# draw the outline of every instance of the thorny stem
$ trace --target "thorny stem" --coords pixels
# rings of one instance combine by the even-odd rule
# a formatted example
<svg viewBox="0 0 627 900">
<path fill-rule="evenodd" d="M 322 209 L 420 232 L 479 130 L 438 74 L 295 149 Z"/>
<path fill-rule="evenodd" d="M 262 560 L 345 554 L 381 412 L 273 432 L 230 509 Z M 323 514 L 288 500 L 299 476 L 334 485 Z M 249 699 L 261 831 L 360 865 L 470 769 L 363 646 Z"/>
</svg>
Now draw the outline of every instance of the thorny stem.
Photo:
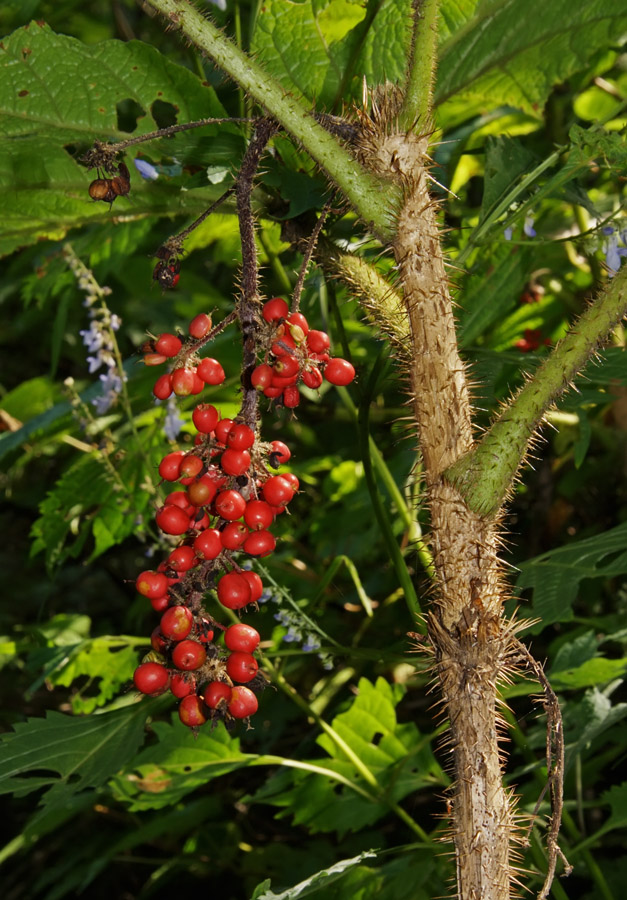
<svg viewBox="0 0 627 900">
<path fill-rule="evenodd" d="M 413 0 L 413 13 L 414 29 L 404 92 L 403 104 L 399 116 L 399 128 L 408 131 L 417 127 L 423 131 L 429 128 L 431 113 L 433 88 L 435 73 L 435 57 L 437 45 L 437 30 L 436 23 L 439 7 L 439 0 Z"/>
<path fill-rule="evenodd" d="M 243 397 L 240 414 L 244 422 L 256 431 L 258 414 L 258 393 L 251 383 L 251 376 L 256 364 L 257 331 L 259 318 L 260 305 L 258 264 L 255 237 L 255 224 L 251 204 L 251 197 L 254 180 L 261 157 L 271 137 L 278 130 L 279 124 L 269 119 L 262 119 L 258 123 L 253 137 L 243 159 L 235 187 L 236 202 L 240 232 L 242 255 L 241 291 L 237 309 L 242 330 L 243 354 L 241 379 L 242 383 Z"/>
<path fill-rule="evenodd" d="M 293 292 L 292 301 L 292 312 L 297 313 L 299 310 L 301 295 L 308 267 L 317 244 L 318 238 L 325 223 L 331 209 L 333 197 L 324 206 L 309 239 L 308 239 L 303 258 L 296 285 Z"/>
</svg>

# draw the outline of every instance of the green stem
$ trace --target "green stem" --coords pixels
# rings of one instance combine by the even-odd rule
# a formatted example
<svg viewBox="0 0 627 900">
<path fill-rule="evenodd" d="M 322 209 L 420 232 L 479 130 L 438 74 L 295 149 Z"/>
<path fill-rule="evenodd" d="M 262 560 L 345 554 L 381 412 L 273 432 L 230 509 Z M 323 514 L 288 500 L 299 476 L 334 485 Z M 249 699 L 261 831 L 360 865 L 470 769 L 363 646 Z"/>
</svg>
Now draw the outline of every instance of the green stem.
<svg viewBox="0 0 627 900">
<path fill-rule="evenodd" d="M 405 85 L 403 102 L 399 118 L 400 129 L 409 131 L 419 126 L 422 131 L 428 130 L 431 120 L 432 103 L 435 69 L 435 60 L 437 44 L 437 27 L 436 23 L 439 7 L 439 0 L 414 0 L 413 5 L 414 29 Z"/>
<path fill-rule="evenodd" d="M 373 612 L 371 600 L 366 593 L 364 589 L 356 567 L 350 558 L 344 555 L 338 555 L 331 563 L 319 584 L 317 595 L 313 602 L 313 606 L 316 607 L 316 601 L 321 595 L 333 579 L 335 575 L 342 565 L 346 566 L 355 586 L 356 591 L 367 615 L 372 618 Z"/>
<path fill-rule="evenodd" d="M 262 227 L 257 233 L 257 236 L 260 244 L 267 256 L 274 273 L 281 286 L 282 290 L 287 294 L 291 293 L 292 288 L 292 284 L 282 263 L 279 257 L 274 251 Z"/>
<path fill-rule="evenodd" d="M 549 407 L 570 384 L 601 342 L 627 313 L 627 265 L 611 280 L 592 306 L 587 309 L 543 364 L 495 421 L 476 448 L 456 462 L 446 473 L 446 478 L 457 487 L 471 509 L 480 514 L 488 516 L 495 514 L 509 491 L 535 431 Z"/>
<path fill-rule="evenodd" d="M 244 90 L 301 143 L 314 159 L 343 191 L 362 219 L 384 240 L 390 239 L 394 232 L 394 214 L 401 201 L 400 190 L 389 183 L 381 181 L 367 172 L 338 140 L 317 123 L 308 110 L 304 98 L 296 98 L 294 88 L 289 95 L 276 80 L 257 63 L 240 51 L 210 20 L 205 18 L 185 0 L 147 0 L 158 11 L 191 42 L 202 50 Z"/>
</svg>

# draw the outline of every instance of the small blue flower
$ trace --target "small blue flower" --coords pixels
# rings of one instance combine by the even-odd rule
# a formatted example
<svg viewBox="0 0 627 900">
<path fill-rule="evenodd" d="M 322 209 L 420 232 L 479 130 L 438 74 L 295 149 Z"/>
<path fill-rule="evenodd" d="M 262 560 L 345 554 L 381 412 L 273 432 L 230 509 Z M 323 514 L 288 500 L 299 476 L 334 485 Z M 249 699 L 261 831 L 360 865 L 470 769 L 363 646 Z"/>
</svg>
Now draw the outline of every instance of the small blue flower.
<svg viewBox="0 0 627 900">
<path fill-rule="evenodd" d="M 608 236 L 614 234 L 614 228 L 611 226 L 604 226 L 602 229 L 602 234 L 606 236 Z"/>
<path fill-rule="evenodd" d="M 528 237 L 532 238 L 536 236 L 536 232 L 533 226 L 534 222 L 534 217 L 530 215 L 525 217 L 523 228 L 524 234 Z"/>
<path fill-rule="evenodd" d="M 163 430 L 166 436 L 169 440 L 174 441 L 179 434 L 185 422 L 179 415 L 177 406 L 174 398 L 169 398 L 167 405 L 167 413 L 164 422 Z"/>
<path fill-rule="evenodd" d="M 302 645 L 302 649 L 306 652 L 311 652 L 319 649 L 321 645 L 319 640 L 316 636 L 312 634 L 308 634 L 305 640 Z"/>
<path fill-rule="evenodd" d="M 136 158 L 134 160 L 134 164 L 137 170 L 142 177 L 147 180 L 155 180 L 159 178 L 159 173 L 156 167 L 144 160 Z"/>
<path fill-rule="evenodd" d="M 504 236 L 506 241 L 511 241 L 513 234 L 513 228 L 510 226 L 504 229 Z"/>
</svg>

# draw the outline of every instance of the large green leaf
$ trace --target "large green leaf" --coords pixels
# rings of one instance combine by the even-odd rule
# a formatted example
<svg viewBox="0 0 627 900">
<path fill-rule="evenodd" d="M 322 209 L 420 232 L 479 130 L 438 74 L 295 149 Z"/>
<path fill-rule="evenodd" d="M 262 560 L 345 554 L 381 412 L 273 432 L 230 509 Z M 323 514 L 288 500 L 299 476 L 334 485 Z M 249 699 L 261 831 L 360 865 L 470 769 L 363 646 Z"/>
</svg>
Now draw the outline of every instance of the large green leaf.
<svg viewBox="0 0 627 900">
<path fill-rule="evenodd" d="M 335 773 L 345 781 L 340 783 L 332 777 L 305 771 L 281 772 L 267 783 L 255 796 L 254 800 L 267 802 L 285 809 L 280 815 L 291 815 L 295 824 L 305 824 L 311 832 L 337 831 L 341 835 L 373 823 L 389 812 L 391 806 L 412 792 L 427 786 L 444 785 L 445 779 L 426 739 L 422 738 L 414 724 L 401 724 L 397 722 L 395 707 L 404 692 L 399 685 L 391 686 L 380 677 L 374 685 L 362 677 L 359 682 L 359 692 L 349 710 L 335 717 L 332 724 L 333 729 L 341 739 L 340 745 L 327 733 L 321 735 L 316 741 L 329 755 L 329 759 L 311 761 Z M 355 756 L 368 768 L 376 783 L 376 788 L 366 781 L 354 764 Z M 369 797 L 350 788 L 350 783 L 366 791 Z"/>
<path fill-rule="evenodd" d="M 566 81 L 574 72 L 583 69 L 599 48 L 621 43 L 627 33 L 627 8 L 614 0 L 589 0 L 579 3 L 562 0 L 484 0 L 477 6 L 476 15 L 441 45 L 435 99 L 446 122 L 458 121 L 495 107 L 507 105 L 538 115 L 554 85 Z"/>
<path fill-rule="evenodd" d="M 118 127 L 118 106 L 132 102 L 139 113 L 134 134 L 144 134 L 156 129 L 163 108 L 170 110 L 179 123 L 225 114 L 213 91 L 189 70 L 170 62 L 154 48 L 138 41 L 108 41 L 88 46 L 68 36 L 55 34 L 48 26 L 34 22 L 5 39 L 0 47 L 0 185 L 3 189 L 3 216 L 0 225 L 0 255 L 41 238 L 62 239 L 68 228 L 111 218 L 107 205 L 90 201 L 86 189 L 93 176 L 75 160 L 78 149 L 86 149 L 95 139 L 120 140 L 130 136 Z M 139 177 L 134 177 L 130 196 L 116 201 L 115 213 L 126 217 L 186 213 L 192 216 L 203 210 L 224 188 L 214 186 L 181 192 L 179 184 L 169 182 L 146 185 Z M 150 144 L 158 155 L 176 153 L 176 140 L 164 145 Z"/>
<path fill-rule="evenodd" d="M 366 859 L 377 856 L 373 851 L 366 851 L 361 853 L 356 857 L 349 859 L 344 859 L 327 868 L 316 873 L 303 881 L 277 894 L 270 889 L 271 880 L 266 880 L 254 890 L 251 900 L 296 900 L 316 893 L 321 889 L 325 889 L 340 878 L 351 868 L 359 865 Z"/>
<path fill-rule="evenodd" d="M 206 785 L 211 779 L 248 765 L 258 757 L 240 752 L 238 739 L 230 736 L 222 723 L 213 729 L 209 726 L 195 735 L 187 728 L 181 724 L 176 716 L 172 724 L 157 721 L 152 727 L 159 741 L 147 748 L 133 760 L 132 767 L 115 779 L 113 786 L 118 798 L 130 804 L 132 810 L 156 809 L 176 803 L 182 797 L 199 787 Z"/>
<path fill-rule="evenodd" d="M 71 717 L 51 710 L 44 719 L 31 719 L 15 726 L 15 730 L 0 737 L 0 793 L 12 793 L 21 796 L 43 787 L 49 787 L 43 798 L 44 804 L 62 803 L 78 792 L 102 786 L 131 759 L 143 740 L 144 726 L 150 707 L 148 703 L 136 703 L 114 711 L 86 717 Z"/>
<path fill-rule="evenodd" d="M 622 525 L 596 536 L 550 551 L 520 565 L 520 573 L 517 584 L 520 589 L 533 588 L 533 600 L 530 615 L 542 621 L 531 630 L 539 631 L 544 627 L 555 622 L 562 622 L 574 619 L 572 605 L 576 598 L 580 582 L 586 578 L 613 577 L 627 573 L 627 522 Z"/>
</svg>

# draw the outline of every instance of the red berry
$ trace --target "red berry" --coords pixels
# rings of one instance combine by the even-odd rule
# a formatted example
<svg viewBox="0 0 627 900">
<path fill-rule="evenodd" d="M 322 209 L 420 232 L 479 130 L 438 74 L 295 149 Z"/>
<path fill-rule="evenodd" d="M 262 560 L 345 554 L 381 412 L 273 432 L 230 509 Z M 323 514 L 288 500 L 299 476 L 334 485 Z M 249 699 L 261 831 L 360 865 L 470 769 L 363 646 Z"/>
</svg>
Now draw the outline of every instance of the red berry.
<svg viewBox="0 0 627 900">
<path fill-rule="evenodd" d="M 228 448 L 241 451 L 250 449 L 253 445 L 255 440 L 255 433 L 248 425 L 236 423 L 230 429 L 226 437 L 226 444 Z"/>
<path fill-rule="evenodd" d="M 214 505 L 217 514 L 228 521 L 233 521 L 242 517 L 246 506 L 246 502 L 240 493 L 234 490 L 221 491 L 216 497 Z"/>
<path fill-rule="evenodd" d="M 168 639 L 174 641 L 178 641 L 182 640 L 188 636 L 192 628 L 193 622 L 193 616 L 190 610 L 186 606 L 178 605 L 169 608 L 161 618 L 160 627 L 162 634 Z"/>
<path fill-rule="evenodd" d="M 311 389 L 316 390 L 321 386 L 323 379 L 321 372 L 316 368 L 305 369 L 303 373 L 302 378 L 304 384 Z"/>
<path fill-rule="evenodd" d="M 167 359 L 166 355 L 155 353 L 148 353 L 144 355 L 143 360 L 144 364 L 148 366 L 155 366 L 163 364 Z"/>
<path fill-rule="evenodd" d="M 226 549 L 234 551 L 240 549 L 249 534 L 248 528 L 240 522 L 235 521 L 230 523 L 220 532 L 222 545 Z"/>
<path fill-rule="evenodd" d="M 158 598 L 154 598 L 149 601 L 153 609 L 157 612 L 162 612 L 169 607 L 169 598 L 167 594 L 163 596 Z"/>
<path fill-rule="evenodd" d="M 204 434 L 209 434 L 214 431 L 216 425 L 219 420 L 219 414 L 215 407 L 209 404 L 200 404 L 194 408 L 192 415 L 192 419 L 195 426 L 198 431 Z"/>
<path fill-rule="evenodd" d="M 232 689 L 227 683 L 215 681 L 210 683 L 205 687 L 204 700 L 205 704 L 212 709 L 217 709 L 222 701 L 228 703 L 231 699 L 232 693 Z"/>
<path fill-rule="evenodd" d="M 291 473 L 283 473 L 281 477 L 285 479 L 291 486 L 294 492 L 294 493 L 298 492 L 300 485 L 299 480 L 295 474 Z"/>
<path fill-rule="evenodd" d="M 180 473 L 182 476 L 194 478 L 202 471 L 204 464 L 201 458 L 192 454 L 188 455 L 182 460 L 180 468 Z"/>
<path fill-rule="evenodd" d="M 283 334 L 272 343 L 271 350 L 272 354 L 277 357 L 290 356 L 294 353 L 296 346 L 295 342 L 290 335 Z"/>
<path fill-rule="evenodd" d="M 302 313 L 297 312 L 295 313 L 291 313 L 287 318 L 287 322 L 289 326 L 295 326 L 301 329 L 305 336 L 309 330 L 309 326 L 308 322 L 306 318 Z"/>
<path fill-rule="evenodd" d="M 251 500 L 246 505 L 244 513 L 244 520 L 250 529 L 257 531 L 267 529 L 271 524 L 274 519 L 274 515 L 269 504 L 261 500 Z"/>
<path fill-rule="evenodd" d="M 142 664 L 136 668 L 133 677 L 134 684 L 138 691 L 144 694 L 153 695 L 157 695 L 162 693 L 167 689 L 170 679 L 170 675 L 167 669 L 162 665 L 152 662 L 148 662 Z"/>
<path fill-rule="evenodd" d="M 166 357 L 171 358 L 176 356 L 182 348 L 182 342 L 176 335 L 165 333 L 160 335 L 155 344 L 155 350 Z"/>
<path fill-rule="evenodd" d="M 194 386 L 194 374 L 190 369 L 179 367 L 172 372 L 172 389 L 177 396 L 186 397 L 192 393 Z"/>
<path fill-rule="evenodd" d="M 313 353 L 322 354 L 326 353 L 330 347 L 330 340 L 328 334 L 322 331 L 314 330 L 310 330 L 307 335 L 306 341 L 308 347 Z"/>
<path fill-rule="evenodd" d="M 187 492 L 190 503 L 198 507 L 210 504 L 216 494 L 217 490 L 215 483 L 211 480 L 207 479 L 204 477 L 189 486 Z"/>
<path fill-rule="evenodd" d="M 214 429 L 215 436 L 216 440 L 223 444 L 226 444 L 228 435 L 234 424 L 233 419 L 225 418 L 219 420 Z"/>
<path fill-rule="evenodd" d="M 196 370 L 192 370 L 193 378 L 193 384 L 191 393 L 194 395 L 197 395 L 201 393 L 205 386 L 205 382 L 200 378 Z"/>
<path fill-rule="evenodd" d="M 243 545 L 243 550 L 247 553 L 254 556 L 266 556 L 273 552 L 276 546 L 276 540 L 273 534 L 266 530 L 254 531 L 248 536 Z"/>
<path fill-rule="evenodd" d="M 226 449 L 222 455 L 220 463 L 222 470 L 226 473 L 233 476 L 238 476 L 243 474 L 250 468 L 251 458 L 247 450 Z"/>
<path fill-rule="evenodd" d="M 254 693 L 249 688 L 237 685 L 232 690 L 232 697 L 228 704 L 228 709 L 231 715 L 235 718 L 246 718 L 255 713 L 258 709 L 258 702 Z"/>
<path fill-rule="evenodd" d="M 270 386 L 263 390 L 263 394 L 270 399 L 275 399 L 279 397 L 283 392 L 283 388 Z"/>
<path fill-rule="evenodd" d="M 172 505 L 166 505 L 157 511 L 156 516 L 156 522 L 158 526 L 164 533 L 174 535 L 179 535 L 183 534 L 189 529 L 191 524 L 190 519 L 183 509 Z"/>
<path fill-rule="evenodd" d="M 292 499 L 294 492 L 288 481 L 282 475 L 276 475 L 270 477 L 264 484 L 262 488 L 262 493 L 265 500 L 272 506 L 280 507 L 288 504 Z"/>
<path fill-rule="evenodd" d="M 275 362 L 274 371 L 280 378 L 290 378 L 298 375 L 300 368 L 300 363 L 294 356 L 283 356 Z"/>
<path fill-rule="evenodd" d="M 171 552 L 167 560 L 168 567 L 178 572 L 185 572 L 197 565 L 197 560 L 192 546 L 180 546 Z"/>
<path fill-rule="evenodd" d="M 288 462 L 291 457 L 291 452 L 285 443 L 278 441 L 273 441 L 271 445 L 271 454 L 274 458 L 273 462 L 278 464 L 272 466 L 275 468 L 280 465 Z"/>
<path fill-rule="evenodd" d="M 260 636 L 256 629 L 251 626 L 244 623 L 239 623 L 231 625 L 227 628 L 224 634 L 225 646 L 232 651 L 241 651 L 247 653 L 252 653 L 257 647 L 260 640 Z"/>
<path fill-rule="evenodd" d="M 223 548 L 221 540 L 220 532 L 214 529 L 206 529 L 194 539 L 193 547 L 195 551 L 201 558 L 209 560 L 215 559 L 222 552 Z"/>
<path fill-rule="evenodd" d="M 197 367 L 197 373 L 200 379 L 207 384 L 215 386 L 222 384 L 225 379 L 225 373 L 223 368 L 217 360 L 212 358 L 204 358 Z"/>
<path fill-rule="evenodd" d="M 227 673 L 232 680 L 243 683 L 251 681 L 256 675 L 258 668 L 258 663 L 250 653 L 238 651 L 232 653 L 227 660 L 226 667 Z"/>
<path fill-rule="evenodd" d="M 174 491 L 167 495 L 164 504 L 166 506 L 175 506 L 182 509 L 189 517 L 193 511 L 193 507 L 189 504 L 189 499 L 185 491 Z"/>
<path fill-rule="evenodd" d="M 241 574 L 234 572 L 230 572 L 222 577 L 218 583 L 217 587 L 217 591 L 219 602 L 228 609 L 240 609 L 247 605 L 251 600 L 251 588 L 246 578 Z"/>
<path fill-rule="evenodd" d="M 251 383 L 254 388 L 261 390 L 270 386 L 272 382 L 273 370 L 268 364 L 261 364 L 254 369 L 251 376 Z"/>
<path fill-rule="evenodd" d="M 288 317 L 289 312 L 289 308 L 287 303 L 284 299 L 276 297 L 270 300 L 265 303 L 262 310 L 262 314 L 265 321 L 269 323 Z"/>
<path fill-rule="evenodd" d="M 161 461 L 158 471 L 162 479 L 173 482 L 179 479 L 181 463 L 185 455 L 182 451 L 176 451 L 166 455 Z"/>
<path fill-rule="evenodd" d="M 332 384 L 339 386 L 344 386 L 350 384 L 353 380 L 355 376 L 355 370 L 351 363 L 341 358 L 334 358 L 329 360 L 324 370 L 324 378 Z"/>
<path fill-rule="evenodd" d="M 174 673 L 171 678 L 170 687 L 172 694 L 179 699 L 187 696 L 195 690 L 195 680 L 186 674 Z"/>
<path fill-rule="evenodd" d="M 157 653 L 164 654 L 167 648 L 167 643 L 160 631 L 158 626 L 151 632 L 151 646 Z"/>
<path fill-rule="evenodd" d="M 153 393 L 155 397 L 161 400 L 165 400 L 169 398 L 173 391 L 172 376 L 167 373 L 158 378 L 153 388 Z"/>
<path fill-rule="evenodd" d="M 136 580 L 136 588 L 138 592 L 150 599 L 154 599 L 162 597 L 167 593 L 168 585 L 167 578 L 162 574 L 148 570 L 141 573 Z"/>
<path fill-rule="evenodd" d="M 290 409 L 295 408 L 300 404 L 300 394 L 297 385 L 287 385 L 283 391 L 283 402 L 285 407 Z"/>
<path fill-rule="evenodd" d="M 206 336 L 212 328 L 212 320 L 209 315 L 200 313 L 190 323 L 188 329 L 190 336 L 196 339 L 200 339 Z"/>
<path fill-rule="evenodd" d="M 242 571 L 242 577 L 244 577 L 248 583 L 251 591 L 251 598 L 250 602 L 257 602 L 261 596 L 263 589 L 263 584 L 261 578 L 256 572 L 250 571 Z"/>
<path fill-rule="evenodd" d="M 181 722 L 188 727 L 197 727 L 203 725 L 206 721 L 206 717 L 204 713 L 201 699 L 195 694 L 191 694 L 182 698 L 178 711 Z"/>
<path fill-rule="evenodd" d="M 175 646 L 172 652 L 172 661 L 176 668 L 185 671 L 191 671 L 200 668 L 204 663 L 206 659 L 206 651 L 202 644 L 192 640 L 183 640 Z"/>
</svg>

